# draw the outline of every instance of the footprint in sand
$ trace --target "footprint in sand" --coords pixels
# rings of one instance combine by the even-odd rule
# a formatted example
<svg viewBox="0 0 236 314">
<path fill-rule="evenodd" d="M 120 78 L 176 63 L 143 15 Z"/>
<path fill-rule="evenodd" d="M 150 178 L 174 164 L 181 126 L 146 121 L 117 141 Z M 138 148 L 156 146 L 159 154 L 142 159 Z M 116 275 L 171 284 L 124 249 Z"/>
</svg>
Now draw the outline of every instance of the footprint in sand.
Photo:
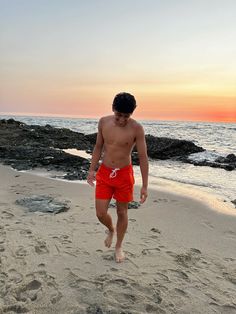
<svg viewBox="0 0 236 314">
<path fill-rule="evenodd" d="M 203 225 L 209 228 L 210 229 L 214 229 L 214 226 L 209 222 L 208 221 L 204 221 L 203 223 L 202 221 L 202 225 Z"/>
<path fill-rule="evenodd" d="M 19 247 L 15 253 L 18 258 L 24 258 L 27 254 L 26 248 L 25 250 L 23 247 Z"/>
<path fill-rule="evenodd" d="M 161 308 L 155 305 L 147 304 L 146 307 L 146 312 L 149 313 L 157 313 L 164 314 L 167 312 L 165 311 Z"/>
<path fill-rule="evenodd" d="M 177 280 L 182 279 L 188 281 L 189 281 L 189 277 L 184 271 L 177 269 L 169 269 L 170 272 L 175 278 L 176 276 Z"/>
<path fill-rule="evenodd" d="M 236 233 L 234 231 L 228 230 L 229 231 L 225 231 L 224 234 L 226 237 L 226 238 L 234 240 L 236 240 Z"/>
<path fill-rule="evenodd" d="M 10 219 L 14 217 L 14 213 L 13 215 L 10 211 L 2 211 L 2 216 L 1 214 L 2 219 Z"/>
<path fill-rule="evenodd" d="M 155 234 L 152 234 L 147 237 L 145 236 L 146 237 L 141 237 L 141 241 L 142 239 L 145 244 L 141 244 L 146 246 L 148 245 L 151 244 L 149 245 L 155 245 L 157 241 L 158 238 L 159 240 L 159 236 Z M 154 241 L 154 244 L 153 243 Z"/>
<path fill-rule="evenodd" d="M 236 268 L 232 269 L 228 269 L 230 270 L 226 272 L 223 272 L 223 277 L 227 280 L 236 285 Z"/>
<path fill-rule="evenodd" d="M 5 251 L 5 247 L 4 246 L 0 244 L 0 253 Z"/>
<path fill-rule="evenodd" d="M 18 284 L 18 283 L 22 282 L 23 278 L 23 275 L 16 270 L 17 269 L 12 268 L 7 271 L 9 278 L 10 281 Z"/>
<path fill-rule="evenodd" d="M 67 277 L 67 281 L 70 288 L 78 290 L 77 291 L 78 295 L 79 295 L 83 298 L 84 295 L 85 297 L 87 293 L 91 293 L 91 291 L 100 291 L 103 285 L 103 282 L 98 279 L 91 280 L 86 278 L 82 278 L 82 277 L 74 273 L 70 270 L 69 269 L 69 273 Z"/>
<path fill-rule="evenodd" d="M 174 291 L 181 296 L 188 297 L 189 297 L 186 291 L 183 290 L 179 288 L 174 288 Z"/>
<path fill-rule="evenodd" d="M 158 198 L 157 200 L 153 200 L 154 203 L 167 202 L 170 200 L 163 198 Z"/>
<path fill-rule="evenodd" d="M 20 235 L 21 234 L 25 236 L 30 238 L 34 236 L 32 236 L 32 231 L 29 229 L 23 229 L 20 231 Z"/>
<path fill-rule="evenodd" d="M 8 279 L 8 274 L 4 272 L 3 272 L 1 273 L 0 274 L 0 286 L 1 288 L 5 286 L 6 282 Z"/>
<path fill-rule="evenodd" d="M 159 248 L 146 248 L 148 249 L 143 249 L 142 251 L 142 255 L 154 255 L 161 251 Z"/>
<path fill-rule="evenodd" d="M 118 272 L 120 270 L 118 268 L 112 267 L 111 266 L 110 271 L 114 272 Z"/>
<path fill-rule="evenodd" d="M 221 305 L 215 302 L 210 302 L 209 304 L 218 312 L 216 313 L 231 314 L 235 314 L 236 312 L 236 305 L 232 303 L 233 304 L 229 304 Z"/>
<path fill-rule="evenodd" d="M 225 261 L 230 262 L 234 262 L 236 260 L 233 258 L 224 258 Z"/>
<path fill-rule="evenodd" d="M 155 233 L 161 234 L 161 231 L 157 228 L 154 227 L 149 230 Z"/>
<path fill-rule="evenodd" d="M 166 313 L 160 306 L 162 299 L 158 290 L 151 284 L 145 285 L 147 284 L 137 281 L 133 280 L 130 278 L 125 279 L 123 278 L 117 278 L 117 276 L 112 279 L 110 275 L 106 280 L 106 277 L 101 278 L 103 281 L 103 287 L 104 291 L 102 295 L 111 297 L 117 302 L 125 306 L 129 306 L 133 304 L 137 309 L 139 313 Z"/>
<path fill-rule="evenodd" d="M 2 310 L 3 310 L 3 313 L 9 313 L 7 312 L 14 313 L 29 313 L 29 310 L 24 306 L 20 304 L 14 304 L 16 305 L 4 306 Z"/>
<path fill-rule="evenodd" d="M 60 235 L 58 239 L 61 244 L 63 245 L 67 245 L 72 243 L 72 242 L 69 237 L 69 236 L 65 234 L 61 234 L 63 235 Z"/>
<path fill-rule="evenodd" d="M 158 272 L 155 274 L 155 279 L 158 279 L 158 283 L 161 279 L 161 281 L 170 282 L 170 280 L 168 276 L 162 273 Z"/>
<path fill-rule="evenodd" d="M 40 281 L 36 279 L 32 279 L 28 280 L 24 278 L 22 274 L 17 271 L 16 269 L 12 268 L 7 271 L 7 275 L 4 279 L 5 285 L 8 287 L 5 292 L 4 296 L 8 299 L 12 300 L 11 305 L 3 307 L 3 313 L 11 312 L 22 313 L 29 313 L 29 310 L 25 307 L 23 303 L 27 302 L 28 305 L 29 300 L 34 301 L 37 299 L 37 294 L 41 289 L 42 285 Z M 1 283 L 3 280 L 1 277 Z"/>
<path fill-rule="evenodd" d="M 15 292 L 15 298 L 16 300 L 21 302 L 25 302 L 29 299 L 34 302 L 37 298 L 37 294 L 40 289 L 42 285 L 41 282 L 35 279 L 31 280 L 33 281 L 30 281 L 26 284 L 25 284 L 18 286 Z"/>
<path fill-rule="evenodd" d="M 54 277 L 46 272 L 47 271 L 43 270 L 43 269 L 28 275 L 33 277 L 30 282 L 37 281 L 41 284 L 38 291 L 37 292 L 41 290 L 41 293 L 45 293 L 46 292 L 48 297 L 49 297 L 51 303 L 54 304 L 58 302 L 62 297 L 62 293 L 60 291 L 58 287 L 58 285 Z M 38 284 L 36 282 L 35 285 L 31 284 L 31 286 L 36 286 L 36 288 Z M 40 265 L 44 265 L 46 264 L 42 264 Z"/>
<path fill-rule="evenodd" d="M 103 259 L 109 261 L 114 261 L 114 257 L 115 259 L 114 255 L 114 251 L 106 251 L 108 252 L 104 252 L 102 256 Z"/>
<path fill-rule="evenodd" d="M 49 253 L 49 251 L 47 247 L 45 242 L 43 241 L 38 240 L 37 243 L 37 245 L 35 247 L 35 252 L 38 254 L 45 254 Z"/>
<path fill-rule="evenodd" d="M 137 256 L 137 255 L 128 251 L 126 253 L 126 257 L 136 258 Z"/>
<path fill-rule="evenodd" d="M 41 264 L 38 264 L 38 266 L 40 269 L 44 269 L 46 266 L 47 265 L 43 263 L 39 263 Z"/>
<path fill-rule="evenodd" d="M 191 248 L 188 252 L 184 253 L 177 254 L 173 252 L 169 251 L 166 251 L 167 254 L 174 258 L 175 261 L 180 265 L 184 267 L 190 267 L 196 264 L 201 258 L 201 251 L 197 249 L 193 248 Z"/>
</svg>

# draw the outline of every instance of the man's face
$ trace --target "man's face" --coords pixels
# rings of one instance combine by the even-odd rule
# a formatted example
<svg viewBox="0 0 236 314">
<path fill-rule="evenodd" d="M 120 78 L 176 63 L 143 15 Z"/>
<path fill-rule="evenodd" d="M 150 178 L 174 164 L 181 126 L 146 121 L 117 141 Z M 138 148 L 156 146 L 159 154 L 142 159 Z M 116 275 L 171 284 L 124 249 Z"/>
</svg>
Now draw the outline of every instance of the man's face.
<svg viewBox="0 0 236 314">
<path fill-rule="evenodd" d="M 122 127 L 126 126 L 131 115 L 131 113 L 122 113 L 115 110 L 114 109 L 115 123 L 115 124 L 121 127 Z"/>
</svg>

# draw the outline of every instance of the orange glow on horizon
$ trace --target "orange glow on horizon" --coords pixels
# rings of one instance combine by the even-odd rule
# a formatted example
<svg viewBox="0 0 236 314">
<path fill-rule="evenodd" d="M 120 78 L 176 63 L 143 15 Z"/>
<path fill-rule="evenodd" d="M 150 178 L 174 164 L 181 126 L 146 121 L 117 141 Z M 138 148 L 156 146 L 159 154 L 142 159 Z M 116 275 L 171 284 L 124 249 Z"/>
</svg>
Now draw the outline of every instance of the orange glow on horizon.
<svg viewBox="0 0 236 314">
<path fill-rule="evenodd" d="M 5 102 L 9 104 L 0 114 L 6 115 L 8 113 L 15 115 L 67 117 L 72 118 L 98 118 L 102 116 L 112 114 L 112 102 L 115 94 L 120 91 L 127 90 L 134 95 L 137 101 L 137 107 L 133 116 L 139 120 L 161 120 L 192 121 L 227 122 L 236 123 L 236 97 L 232 96 L 228 97 L 224 96 L 198 95 L 192 95 L 168 93 L 162 93 L 159 91 L 154 92 L 146 91 L 148 92 L 141 91 L 137 88 L 133 88 L 127 89 L 120 86 L 115 89 L 101 89 L 98 94 L 96 90 L 91 89 L 90 94 L 88 90 L 72 94 L 63 94 L 47 95 L 30 93 L 26 95 L 19 95 L 12 94 Z M 11 110 L 20 97 L 22 105 L 21 111 Z"/>
<path fill-rule="evenodd" d="M 137 111 L 133 113 L 133 118 L 137 120 L 161 121 L 183 121 L 196 122 L 229 123 L 236 123 L 236 116 L 229 115 L 222 111 L 209 111 L 206 113 L 197 113 L 194 115 L 189 113 L 176 115 L 175 116 L 166 114 L 146 114 L 142 115 Z M 86 115 L 66 114 L 44 113 L 13 112 L 0 112 L 1 119 L 5 116 L 20 116 L 51 117 L 59 118 L 84 119 L 98 119 L 102 116 L 112 114 L 112 112 L 108 112 L 100 115 Z"/>
</svg>

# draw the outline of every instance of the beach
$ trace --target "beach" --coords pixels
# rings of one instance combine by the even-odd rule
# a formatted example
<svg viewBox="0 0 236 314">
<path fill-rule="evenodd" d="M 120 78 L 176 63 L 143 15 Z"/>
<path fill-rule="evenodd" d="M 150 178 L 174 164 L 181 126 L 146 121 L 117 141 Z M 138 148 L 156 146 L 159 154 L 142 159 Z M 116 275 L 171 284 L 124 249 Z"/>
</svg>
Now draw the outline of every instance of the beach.
<svg viewBox="0 0 236 314">
<path fill-rule="evenodd" d="M 0 231 L 0 313 L 111 313 L 236 313 L 236 215 L 217 211 L 202 202 L 158 189 L 150 190 L 147 202 L 136 209 L 129 209 L 129 225 L 124 244 L 126 258 L 123 263 L 116 263 L 114 259 L 114 242 L 110 250 L 104 247 L 105 229 L 96 218 L 94 204 L 94 189 L 85 184 L 56 180 L 13 170 L 9 167 L 0 165 L 0 212 L 1 216 Z M 17 204 L 16 201 L 31 196 L 46 196 L 68 204 L 69 210 L 56 214 L 30 211 L 24 206 Z M 139 199 L 139 186 L 135 188 L 135 201 Z M 115 208 L 110 208 L 111 215 L 116 218 Z"/>
</svg>

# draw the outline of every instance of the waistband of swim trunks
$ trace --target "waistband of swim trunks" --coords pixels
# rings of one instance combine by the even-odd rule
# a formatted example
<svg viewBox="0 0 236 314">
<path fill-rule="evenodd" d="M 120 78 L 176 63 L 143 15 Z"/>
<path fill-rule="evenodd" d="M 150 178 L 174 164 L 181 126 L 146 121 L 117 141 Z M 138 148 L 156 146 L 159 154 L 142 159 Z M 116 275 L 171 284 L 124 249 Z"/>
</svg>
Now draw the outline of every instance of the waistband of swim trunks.
<svg viewBox="0 0 236 314">
<path fill-rule="evenodd" d="M 120 168 L 119 168 L 119 172 L 122 171 L 126 171 L 130 169 L 132 169 L 132 164 L 130 164 L 124 167 Z M 118 168 L 107 167 L 104 163 L 101 163 L 100 167 L 102 167 L 104 169 L 111 171 L 115 169 L 118 169 Z"/>
</svg>

